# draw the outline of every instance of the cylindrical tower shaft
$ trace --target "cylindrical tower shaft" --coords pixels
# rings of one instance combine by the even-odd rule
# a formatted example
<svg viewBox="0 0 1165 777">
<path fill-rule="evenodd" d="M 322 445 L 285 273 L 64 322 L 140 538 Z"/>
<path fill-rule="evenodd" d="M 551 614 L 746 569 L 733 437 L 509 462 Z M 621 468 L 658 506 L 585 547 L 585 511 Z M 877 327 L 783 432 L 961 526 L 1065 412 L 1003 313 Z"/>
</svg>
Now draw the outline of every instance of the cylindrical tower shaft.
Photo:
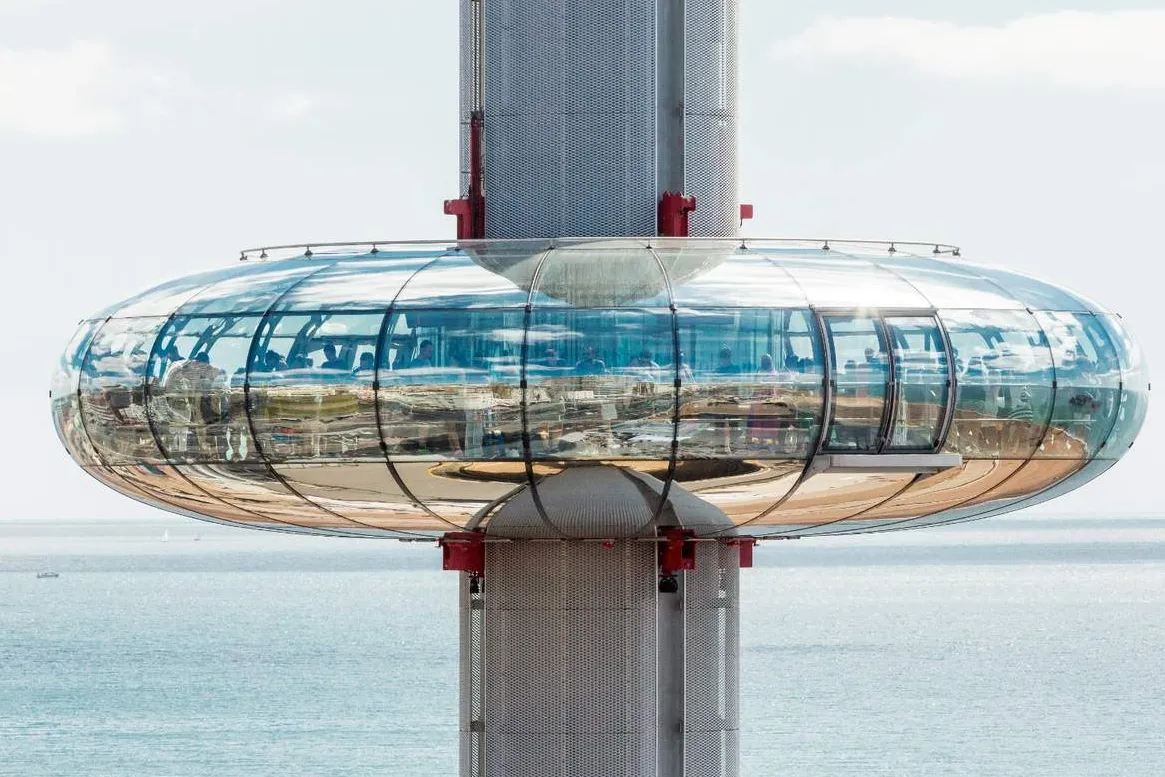
<svg viewBox="0 0 1165 777">
<path fill-rule="evenodd" d="M 574 236 L 641 236 L 673 233 L 661 203 L 669 192 L 672 204 L 696 200 L 686 228 L 692 236 L 734 236 L 738 227 L 736 128 L 737 58 L 736 0 L 462 0 L 462 201 L 465 213 L 484 207 L 481 237 L 504 239 Z M 473 127 L 477 121 L 481 132 L 475 141 Z M 474 158 L 481 159 L 481 168 L 474 172 Z"/>
<path fill-rule="evenodd" d="M 629 777 L 735 777 L 738 770 L 738 548 L 723 542 L 694 542 L 695 569 L 676 573 L 676 586 L 661 586 L 656 542 L 626 540 L 607 543 L 576 541 L 533 541 L 486 543 L 484 579 L 462 575 L 461 777 L 593 777 L 598 774 Z"/>
</svg>

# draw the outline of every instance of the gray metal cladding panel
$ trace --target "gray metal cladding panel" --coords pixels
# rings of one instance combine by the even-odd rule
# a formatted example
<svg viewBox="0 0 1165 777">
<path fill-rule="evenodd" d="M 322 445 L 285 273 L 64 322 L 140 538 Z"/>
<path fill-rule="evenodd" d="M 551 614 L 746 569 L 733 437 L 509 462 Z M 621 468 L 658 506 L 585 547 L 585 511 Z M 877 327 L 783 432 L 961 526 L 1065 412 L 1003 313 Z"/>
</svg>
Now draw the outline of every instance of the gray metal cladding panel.
<svg viewBox="0 0 1165 777">
<path fill-rule="evenodd" d="M 685 574 L 685 627 L 687 637 L 685 683 L 685 759 L 690 773 L 704 775 L 734 775 L 739 721 L 739 555 L 738 548 L 722 543 L 699 543 L 696 550 L 696 569 Z"/>
<path fill-rule="evenodd" d="M 489 775 L 503 775 L 507 777 L 638 777 L 655 774 L 654 735 L 630 734 L 548 734 L 544 735 L 502 734 L 491 739 L 488 747 Z"/>
<path fill-rule="evenodd" d="M 502 238 L 545 237 L 565 235 L 654 235 L 656 200 L 655 153 L 655 0 L 593 0 L 584 3 L 561 0 L 493 0 L 485 5 L 485 130 L 484 146 L 488 236 Z"/>
<path fill-rule="evenodd" d="M 737 98 L 738 42 L 736 0 L 687 0 L 685 7 L 686 17 L 685 80 L 685 112 L 690 115 L 715 113 L 735 115 Z"/>
<path fill-rule="evenodd" d="M 736 777 L 739 773 L 739 733 L 735 731 L 688 733 L 685 738 L 685 774 L 703 777 Z"/>
<path fill-rule="evenodd" d="M 686 179 L 688 183 L 688 193 L 696 196 L 697 208 L 690 218 L 690 231 L 693 236 L 723 236 L 736 234 L 739 226 L 738 189 L 737 129 L 735 119 L 727 119 L 714 116 L 688 116 L 685 125 L 686 147 Z"/>
</svg>

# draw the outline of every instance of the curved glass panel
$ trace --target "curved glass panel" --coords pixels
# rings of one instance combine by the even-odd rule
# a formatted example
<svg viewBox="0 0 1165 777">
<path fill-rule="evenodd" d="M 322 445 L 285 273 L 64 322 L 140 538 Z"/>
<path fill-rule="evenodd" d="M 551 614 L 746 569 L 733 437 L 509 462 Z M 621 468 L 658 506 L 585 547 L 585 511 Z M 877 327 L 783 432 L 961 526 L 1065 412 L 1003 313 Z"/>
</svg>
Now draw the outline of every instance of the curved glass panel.
<svg viewBox="0 0 1165 777">
<path fill-rule="evenodd" d="M 374 459 L 383 462 L 377 421 L 374 387 L 377 345 L 384 316 L 380 314 L 272 314 L 263 320 L 254 348 L 264 357 L 251 360 L 248 378 L 252 429 L 263 454 L 269 462 Z"/>
<path fill-rule="evenodd" d="M 1148 370 L 1142 350 L 1132 338 L 1123 321 L 1117 317 L 1103 314 L 1101 318 L 1116 345 L 1122 372 L 1121 400 L 1116 422 L 1108 441 L 1100 450 L 1098 457 L 1108 459 L 1119 459 L 1133 443 L 1144 422 L 1148 407 L 1150 386 Z"/>
<path fill-rule="evenodd" d="M 958 387 L 954 420 L 946 442 L 946 451 L 960 453 L 965 458 L 1029 458 L 1041 442 L 1052 407 L 1053 368 L 1050 348 L 1037 321 L 1026 311 L 960 311 L 939 312 L 954 351 Z"/>
<path fill-rule="evenodd" d="M 869 307 L 917 309 L 927 309 L 931 307 L 927 299 L 905 281 L 867 259 L 848 255 L 834 251 L 816 251 L 801 257 L 789 254 L 773 254 L 773 260 L 790 274 L 815 308 L 834 308 L 861 309 Z"/>
<path fill-rule="evenodd" d="M 520 365 L 525 310 L 445 310 L 395 310 L 385 332 L 379 375 L 378 398 L 385 448 L 392 459 L 427 458 L 476 459 L 523 458 L 521 415 Z"/>
<path fill-rule="evenodd" d="M 278 524 L 320 530 L 360 528 L 358 524 L 323 510 L 313 503 L 291 492 L 265 465 L 233 462 L 218 464 L 191 464 L 175 465 L 177 470 L 205 493 L 251 515 L 260 516 Z"/>
<path fill-rule="evenodd" d="M 1094 315 L 1059 312 L 1036 312 L 1036 317 L 1047 336 L 1056 370 L 1055 402 L 1047 435 L 1035 453 L 1035 458 L 1056 458 L 1087 459 L 1094 457 L 1108 438 L 1116 420 L 1120 402 L 1121 371 L 1116 350 L 1108 334 Z"/>
<path fill-rule="evenodd" d="M 266 267 L 258 262 L 236 264 L 227 268 L 199 273 L 170 281 L 153 287 L 139 294 L 117 303 L 90 317 L 92 319 L 167 316 L 192 297 L 210 285 L 233 277 L 257 274 L 265 271 Z"/>
<path fill-rule="evenodd" d="M 95 465 L 100 463 L 86 435 L 81 416 L 78 390 L 86 354 L 94 334 L 105 322 L 84 322 L 75 333 L 59 359 L 52 380 L 50 391 L 54 426 L 62 443 L 73 459 L 83 466 Z"/>
<path fill-rule="evenodd" d="M 859 517 L 866 511 L 893 497 L 904 489 L 914 478 L 914 474 L 890 473 L 853 473 L 827 472 L 813 475 L 803 481 L 794 494 L 777 510 L 756 522 L 757 526 L 783 524 L 810 524 L 820 526 Z M 818 533 L 812 528 L 805 529 L 798 527 L 795 533 L 802 535 Z M 854 527 L 847 525 L 830 526 L 828 531 L 839 531 Z"/>
<path fill-rule="evenodd" d="M 163 458 L 153 437 L 147 415 L 146 402 L 147 394 L 146 371 L 149 354 L 166 319 L 161 318 L 110 319 L 95 335 L 85 359 L 79 386 L 82 416 L 86 433 L 104 464 L 112 465 L 162 462 Z"/>
<path fill-rule="evenodd" d="M 649 249 L 629 246 L 616 249 L 583 246 L 556 249 L 548 253 L 537 278 L 538 299 L 535 304 L 542 307 L 569 306 L 576 308 L 666 308 L 670 304 L 667 283 L 659 262 Z"/>
<path fill-rule="evenodd" d="M 994 510 L 972 517 L 976 520 L 993 517 L 1009 512 L 1034 506 L 1074 491 L 1094 480 L 1113 466 L 1116 460 L 1103 460 L 1097 459 L 1085 464 L 1067 478 L 1058 482 L 1044 490 L 1022 499 L 1010 503 L 1004 509 Z"/>
<path fill-rule="evenodd" d="M 476 516 L 493 503 L 525 488 L 528 482 L 524 463 L 516 461 L 495 461 L 469 464 L 464 462 L 398 462 L 393 465 L 408 492 L 441 520 L 456 528 L 463 528 Z M 428 519 L 433 524 L 431 515 Z"/>
<path fill-rule="evenodd" d="M 286 292 L 304 278 L 329 266 L 330 262 L 326 260 L 302 259 L 298 260 L 286 260 L 270 265 L 257 265 L 255 269 L 233 275 L 204 288 L 177 308 L 176 314 L 181 317 L 199 315 L 204 316 L 214 314 L 235 316 L 250 313 L 264 313 Z"/>
<path fill-rule="evenodd" d="M 676 372 L 673 320 L 670 310 L 535 309 L 528 335 L 526 375 L 526 401 L 531 453 L 535 459 L 669 459 L 674 435 L 675 381 Z"/>
<path fill-rule="evenodd" d="M 885 317 L 885 323 L 894 358 L 893 421 L 886 447 L 893 450 L 932 450 L 936 448 L 947 411 L 950 381 L 947 353 L 941 331 L 933 316 L 920 317 Z"/>
<path fill-rule="evenodd" d="M 805 467 L 804 460 L 768 461 L 745 461 L 688 459 L 678 463 L 673 488 L 681 487 L 724 512 L 735 526 L 748 525 L 751 530 L 754 520 L 785 497 L 796 484 Z"/>
<path fill-rule="evenodd" d="M 1027 308 L 1033 310 L 1092 312 L 1103 310 L 1096 304 L 1081 296 L 1047 283 L 1022 274 L 998 268 L 972 264 L 968 269 L 1000 285 Z"/>
<path fill-rule="evenodd" d="M 933 514 L 965 505 L 987 493 L 1015 473 L 1019 462 L 1005 462 L 980 459 L 966 461 L 963 466 L 922 477 L 901 494 L 885 504 L 877 507 L 865 514 L 863 518 L 870 520 L 888 519 L 892 521 L 900 521 Z"/>
<path fill-rule="evenodd" d="M 276 311 L 308 311 L 337 309 L 358 310 L 387 309 L 413 275 L 447 253 L 442 251 L 404 254 L 377 253 L 343 259 L 308 277 L 279 299 L 275 307 Z"/>
<path fill-rule="evenodd" d="M 1024 305 L 1009 295 L 1005 289 L 952 261 L 944 261 L 934 258 L 897 254 L 893 258 L 873 260 L 880 266 L 893 272 L 916 288 L 929 302 L 928 307 L 942 308 L 989 309 L 1023 309 Z"/>
<path fill-rule="evenodd" d="M 179 474 L 173 467 L 166 465 L 117 466 L 116 472 L 127 481 L 148 494 L 165 509 L 198 516 L 207 520 L 215 520 L 250 528 L 307 531 L 302 529 L 273 521 L 261 515 L 243 510 L 230 503 L 208 495 Z"/>
<path fill-rule="evenodd" d="M 882 423 L 890 380 L 888 354 L 884 332 L 879 319 L 865 316 L 831 315 L 822 317 L 828 342 L 832 371 L 830 426 L 825 441 L 825 448 L 836 451 L 874 452 L 880 448 Z"/>
<path fill-rule="evenodd" d="M 682 309 L 678 311 L 680 401 L 679 458 L 737 458 L 742 459 L 807 458 L 817 439 L 822 419 L 824 362 L 817 330 L 808 310 L 708 309 Z"/>
<path fill-rule="evenodd" d="M 424 268 L 407 282 L 396 299 L 395 306 L 399 308 L 429 308 L 462 310 L 497 307 L 524 307 L 528 299 L 529 278 L 532 274 L 532 268 L 541 256 L 540 252 L 516 257 L 511 254 L 493 258 L 500 263 L 495 272 L 482 266 L 470 256 L 461 254 L 443 256 Z M 511 281 L 507 273 L 517 279 Z"/>
<path fill-rule="evenodd" d="M 150 358 L 150 411 L 155 430 L 167 459 L 172 462 L 219 462 L 258 461 L 261 457 L 251 435 L 246 409 L 245 383 L 249 352 L 260 317 L 255 315 L 217 317 L 178 317 L 167 323 Z"/>
<path fill-rule="evenodd" d="M 808 308 L 809 301 L 791 276 L 765 254 L 743 251 L 726 253 L 720 250 L 715 253 L 675 249 L 655 248 L 671 279 L 675 304 L 680 307 L 787 308 Z"/>
<path fill-rule="evenodd" d="M 274 464 L 273 469 L 288 486 L 317 506 L 343 516 L 352 522 L 368 528 L 383 531 L 392 529 L 407 532 L 447 531 L 451 527 L 445 522 L 437 519 L 417 507 L 392 476 L 387 464 L 382 460 L 376 463 Z"/>
</svg>

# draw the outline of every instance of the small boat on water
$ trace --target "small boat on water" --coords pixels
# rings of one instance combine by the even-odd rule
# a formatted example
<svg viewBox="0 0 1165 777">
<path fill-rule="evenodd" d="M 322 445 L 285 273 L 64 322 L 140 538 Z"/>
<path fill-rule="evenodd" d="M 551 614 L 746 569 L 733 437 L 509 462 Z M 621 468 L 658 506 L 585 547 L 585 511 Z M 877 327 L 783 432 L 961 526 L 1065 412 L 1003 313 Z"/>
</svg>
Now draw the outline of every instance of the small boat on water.
<svg viewBox="0 0 1165 777">
<path fill-rule="evenodd" d="M 54 571 L 43 571 L 36 574 L 38 579 L 56 578 L 60 577 L 59 573 Z"/>
</svg>

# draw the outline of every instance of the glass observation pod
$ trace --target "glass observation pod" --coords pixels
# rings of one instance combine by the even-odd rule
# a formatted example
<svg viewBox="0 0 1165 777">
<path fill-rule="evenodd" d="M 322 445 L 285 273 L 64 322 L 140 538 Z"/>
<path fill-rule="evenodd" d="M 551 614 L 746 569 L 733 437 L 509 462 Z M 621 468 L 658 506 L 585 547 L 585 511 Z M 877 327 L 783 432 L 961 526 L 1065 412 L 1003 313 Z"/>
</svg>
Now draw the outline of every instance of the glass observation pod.
<svg viewBox="0 0 1165 777">
<path fill-rule="evenodd" d="M 1130 447 L 1145 417 L 1149 388 L 1142 354 L 1119 318 L 1083 297 L 1012 272 L 968 263 L 953 248 L 899 244 L 647 239 L 300 247 L 281 259 L 250 255 L 232 267 L 167 283 L 84 320 L 62 358 L 52 388 L 54 423 L 73 458 L 102 482 L 141 501 L 190 516 L 261 528 L 331 534 L 406 537 L 466 528 L 487 530 L 506 505 L 523 503 L 560 536 L 603 536 L 602 522 L 579 520 L 578 499 L 601 515 L 606 495 L 633 489 L 654 521 L 665 525 L 679 499 L 685 516 L 708 514 L 698 533 L 785 537 L 908 528 L 978 518 L 1034 504 L 1073 489 L 1105 471 Z"/>
</svg>

